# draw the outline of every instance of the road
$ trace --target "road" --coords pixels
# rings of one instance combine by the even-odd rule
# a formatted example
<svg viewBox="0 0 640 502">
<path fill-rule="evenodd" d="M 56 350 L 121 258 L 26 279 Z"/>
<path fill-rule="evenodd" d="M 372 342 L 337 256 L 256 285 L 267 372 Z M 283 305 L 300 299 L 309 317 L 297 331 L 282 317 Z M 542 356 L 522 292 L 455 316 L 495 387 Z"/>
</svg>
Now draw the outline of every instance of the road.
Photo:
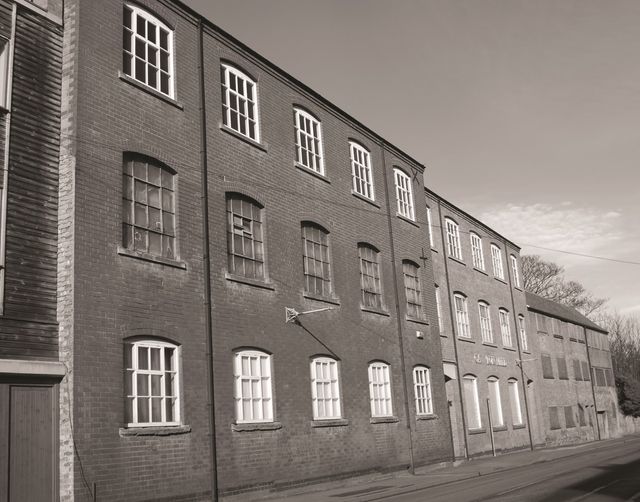
<svg viewBox="0 0 640 502">
<path fill-rule="evenodd" d="M 361 485 L 328 490 L 323 492 L 283 498 L 287 501 L 295 502 L 299 499 L 308 502 L 412 502 L 416 501 L 435 502 L 503 502 L 540 501 L 579 502 L 640 501 L 640 436 L 629 439 L 596 443 L 569 451 L 550 452 L 540 461 L 533 463 L 527 462 L 526 453 L 513 459 L 516 466 L 500 471 L 473 472 L 474 465 L 481 468 L 485 460 L 472 461 L 458 468 L 386 480 L 382 479 Z"/>
</svg>

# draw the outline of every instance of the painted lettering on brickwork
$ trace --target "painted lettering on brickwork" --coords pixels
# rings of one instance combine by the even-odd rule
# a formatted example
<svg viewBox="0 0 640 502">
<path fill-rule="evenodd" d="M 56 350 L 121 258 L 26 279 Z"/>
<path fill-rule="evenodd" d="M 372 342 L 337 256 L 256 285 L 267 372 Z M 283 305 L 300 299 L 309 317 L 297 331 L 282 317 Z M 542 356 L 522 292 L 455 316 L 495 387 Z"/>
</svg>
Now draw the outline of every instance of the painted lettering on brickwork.
<svg viewBox="0 0 640 502">
<path fill-rule="evenodd" d="M 484 360 L 485 365 L 492 365 L 505 367 L 507 366 L 507 362 L 505 358 L 499 356 L 497 357 L 493 355 L 485 355 Z M 473 357 L 475 364 L 483 364 L 483 359 L 482 355 L 478 353 L 474 353 Z"/>
</svg>

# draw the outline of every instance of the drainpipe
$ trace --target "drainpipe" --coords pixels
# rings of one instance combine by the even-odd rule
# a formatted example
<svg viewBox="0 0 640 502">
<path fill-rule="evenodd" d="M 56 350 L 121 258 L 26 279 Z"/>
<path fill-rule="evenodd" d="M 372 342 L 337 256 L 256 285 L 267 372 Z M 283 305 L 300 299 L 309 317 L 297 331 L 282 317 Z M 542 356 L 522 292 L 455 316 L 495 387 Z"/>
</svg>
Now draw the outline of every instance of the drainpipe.
<svg viewBox="0 0 640 502">
<path fill-rule="evenodd" d="M 198 48 L 199 100 L 200 124 L 201 197 L 203 249 L 204 298 L 205 316 L 205 325 L 207 349 L 207 381 L 211 462 L 211 486 L 212 498 L 213 502 L 218 502 L 218 492 L 216 438 L 214 395 L 213 346 L 211 287 L 209 223 L 207 143 L 207 129 L 205 97 L 204 53 L 203 42 L 203 27 L 202 20 L 198 19 Z"/>
<path fill-rule="evenodd" d="M 503 241 L 509 282 L 509 286 L 512 308 L 512 313 L 516 330 L 516 341 L 518 357 L 520 362 L 519 367 L 520 367 L 521 379 L 522 384 L 525 408 L 525 412 L 527 417 L 527 426 L 530 443 L 530 450 L 533 451 L 534 447 L 532 432 L 531 428 L 532 424 L 528 402 L 527 389 L 525 386 L 525 377 L 523 365 L 523 358 L 521 349 L 520 330 L 516 309 L 513 290 L 512 275 L 510 255 L 505 241 Z M 526 324 L 525 326 L 525 333 L 526 331 Z"/>
<path fill-rule="evenodd" d="M 464 402 L 464 398 L 460 373 L 457 339 L 457 324 L 454 315 L 454 307 L 452 301 L 452 297 L 450 279 L 448 265 L 448 256 L 447 243 L 445 236 L 441 203 L 439 197 L 437 201 L 438 207 L 438 215 L 443 249 L 442 250 L 445 269 L 445 274 L 447 289 L 447 293 L 452 330 L 452 334 L 454 347 L 454 352 L 456 363 L 456 369 L 458 384 L 460 399 L 460 406 L 463 429 L 465 459 L 469 460 L 468 441 L 468 434 L 466 420 L 466 412 Z M 451 433 L 453 438 L 453 429 Z"/>
<path fill-rule="evenodd" d="M 388 179 L 387 178 L 386 153 L 385 144 L 383 140 L 380 145 L 382 151 L 383 167 L 383 174 L 385 193 L 385 198 L 387 206 L 387 215 L 390 244 L 390 254 L 392 266 L 397 325 L 401 370 L 404 393 L 404 407 L 409 444 L 409 451 L 410 463 L 409 470 L 411 474 L 415 474 L 415 468 L 411 422 L 410 408 L 408 398 L 408 393 L 405 356 L 403 338 L 403 325 L 401 317 L 400 300 L 398 285 L 398 277 L 396 265 L 395 249 L 392 226 L 392 208 L 390 200 Z"/>
<path fill-rule="evenodd" d="M 587 358 L 590 376 L 590 380 L 593 400 L 594 414 L 594 419 L 596 423 L 597 432 L 598 436 L 598 441 L 602 440 L 601 439 L 601 432 L 599 424 L 598 417 L 596 399 L 594 381 L 595 376 L 592 370 L 591 360 L 590 359 L 589 344 L 586 327 L 583 325 L 583 330 L 585 342 Z"/>
</svg>

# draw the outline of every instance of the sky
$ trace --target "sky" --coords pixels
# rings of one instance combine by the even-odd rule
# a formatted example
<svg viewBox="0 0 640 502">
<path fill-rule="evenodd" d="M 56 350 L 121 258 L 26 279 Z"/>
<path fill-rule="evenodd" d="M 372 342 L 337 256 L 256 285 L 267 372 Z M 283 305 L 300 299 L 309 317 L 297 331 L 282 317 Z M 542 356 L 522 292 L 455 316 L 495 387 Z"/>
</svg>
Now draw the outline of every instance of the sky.
<svg viewBox="0 0 640 502">
<path fill-rule="evenodd" d="M 581 282 L 596 296 L 609 298 L 609 307 L 625 314 L 640 315 L 640 9 L 638 0 L 185 0 L 187 4 L 427 166 L 424 184 L 521 246 L 523 254 L 538 254 L 565 267 L 567 278 Z M 540 247 L 607 258 L 603 260 L 546 250 Z"/>
</svg>

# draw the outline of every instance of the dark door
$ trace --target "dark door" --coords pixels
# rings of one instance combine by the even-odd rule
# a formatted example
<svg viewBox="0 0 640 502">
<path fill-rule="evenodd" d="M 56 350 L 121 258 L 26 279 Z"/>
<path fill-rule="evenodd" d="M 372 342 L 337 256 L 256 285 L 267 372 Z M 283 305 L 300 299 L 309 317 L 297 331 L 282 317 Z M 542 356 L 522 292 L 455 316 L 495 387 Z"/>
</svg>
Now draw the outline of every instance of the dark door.
<svg viewBox="0 0 640 502">
<path fill-rule="evenodd" d="M 0 383 L 0 502 L 49 501 L 57 501 L 57 396 L 56 387 L 52 384 L 18 383 Z"/>
</svg>

